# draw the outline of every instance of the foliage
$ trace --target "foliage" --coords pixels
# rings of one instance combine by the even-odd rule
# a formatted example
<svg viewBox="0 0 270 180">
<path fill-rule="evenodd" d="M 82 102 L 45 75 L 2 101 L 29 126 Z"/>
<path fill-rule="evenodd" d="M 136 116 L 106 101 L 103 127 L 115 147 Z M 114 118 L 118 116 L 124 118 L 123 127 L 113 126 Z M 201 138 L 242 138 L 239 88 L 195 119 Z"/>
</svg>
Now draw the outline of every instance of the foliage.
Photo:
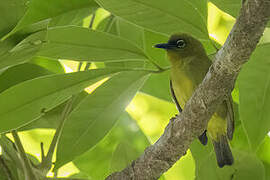
<svg viewBox="0 0 270 180">
<path fill-rule="evenodd" d="M 141 154 L 148 145 L 155 142 L 162 133 L 170 118 L 176 114 L 176 109 L 170 97 L 169 86 L 169 64 L 164 52 L 153 48 L 155 44 L 167 41 L 169 35 L 175 32 L 190 33 L 201 41 L 209 55 L 215 53 L 214 43 L 220 48 L 233 25 L 242 1 L 200 0 L 182 1 L 176 0 L 167 1 L 157 0 L 50 0 L 11 0 L 0 3 L 0 14 L 2 18 L 0 25 L 0 110 L 1 117 L 0 136 L 1 155 L 0 164 L 0 179 L 8 180 L 10 176 L 16 180 L 21 180 L 28 176 L 33 180 L 41 177 L 67 174 L 75 178 L 102 180 L 111 173 L 122 169 Z M 266 29 L 264 36 L 247 64 L 242 69 L 233 92 L 236 121 L 235 134 L 231 145 L 235 160 L 234 166 L 218 169 L 211 143 L 204 147 L 195 140 L 186 156 L 181 159 L 159 179 L 187 179 L 228 180 L 232 179 L 243 180 L 255 179 L 270 180 L 270 139 L 267 134 L 270 129 L 270 115 L 268 111 L 270 104 L 270 75 L 269 68 L 270 30 Z M 20 160 L 24 155 L 26 159 Z M 34 175 L 30 173 L 33 168 Z"/>
</svg>

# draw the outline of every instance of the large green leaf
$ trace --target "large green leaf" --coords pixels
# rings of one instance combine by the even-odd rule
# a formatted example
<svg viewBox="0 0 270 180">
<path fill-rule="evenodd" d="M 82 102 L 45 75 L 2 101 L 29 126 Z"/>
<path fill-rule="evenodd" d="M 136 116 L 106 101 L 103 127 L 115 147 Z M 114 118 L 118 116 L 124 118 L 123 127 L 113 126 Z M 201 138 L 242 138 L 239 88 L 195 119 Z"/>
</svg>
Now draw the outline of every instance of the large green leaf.
<svg viewBox="0 0 270 180">
<path fill-rule="evenodd" d="M 45 114 L 38 119 L 29 123 L 25 126 L 22 127 L 16 130 L 20 131 L 23 131 L 31 129 L 39 128 L 43 128 L 56 129 L 60 124 L 62 120 L 61 116 L 67 104 L 68 102 L 69 104 L 69 100 L 68 100 L 63 103 L 46 112 L 43 113 Z M 76 108 L 79 103 L 89 94 L 83 90 L 82 92 L 78 93 L 72 105 L 71 111 Z"/>
<path fill-rule="evenodd" d="M 230 180 L 234 179 L 239 180 L 248 180 L 259 179 L 264 180 L 264 167 L 261 161 L 257 158 L 255 154 L 251 153 L 248 153 L 244 151 L 239 151 L 232 149 L 234 157 L 234 164 L 231 166 L 226 166 L 222 168 L 219 168 L 216 161 L 215 154 L 209 142 L 206 148 L 197 141 L 192 144 L 191 148 L 192 154 L 195 159 L 196 165 L 196 180 Z"/>
<path fill-rule="evenodd" d="M 24 14 L 27 8 L 27 4 L 28 0 L 11 0 L 7 1 L 3 0 L 0 4 L 0 15 L 1 19 L 0 24 L 0 39 L 6 34 L 12 30 L 16 25 L 17 23 L 21 18 Z"/>
<path fill-rule="evenodd" d="M 221 0 L 209 0 L 214 4 L 220 9 L 226 13 L 227 13 L 236 18 L 237 17 L 238 17 L 240 11 L 241 5 L 242 7 L 243 0 L 225 0 L 227 1 Z M 270 22 L 268 22 L 267 26 L 270 27 Z"/>
<path fill-rule="evenodd" d="M 80 155 L 88 150 L 98 143 L 108 132 L 112 128 L 116 121 L 142 85 L 147 77 L 147 71 L 131 71 L 127 72 L 122 72 L 109 79 L 81 102 L 76 109 L 75 108 L 67 119 L 58 145 L 57 154 L 56 169 L 62 165 L 74 159 L 75 157 Z"/>
<path fill-rule="evenodd" d="M 174 32 L 186 32 L 190 33 L 199 38 L 208 39 L 207 24 L 207 0 L 193 0 L 189 1 L 181 0 L 172 0 L 168 1 L 158 0 L 146 0 L 148 1 L 140 0 L 109 0 L 111 1 L 103 0 L 96 0 L 100 5 L 112 13 L 136 24 L 150 29 L 156 31 L 161 32 L 167 34 L 171 34 Z"/>
<path fill-rule="evenodd" d="M 269 49 L 270 45 L 269 43 L 258 47 L 252 56 L 249 62 L 245 65 L 240 73 L 239 78 L 239 90 L 240 102 L 239 106 L 240 114 L 240 118 L 245 129 L 252 149 L 256 150 L 263 140 L 265 136 L 270 130 L 270 111 L 268 111 L 270 104 L 270 66 L 269 61 L 270 53 Z"/>
<path fill-rule="evenodd" d="M 120 117 L 120 118 L 116 125 L 113 128 L 104 139 L 99 142 L 95 147 L 90 150 L 74 160 L 74 164 L 83 172 L 86 173 L 94 179 L 103 179 L 110 174 L 112 170 L 116 168 L 113 164 L 112 160 L 113 156 L 116 161 L 123 157 L 116 157 L 116 149 L 117 145 L 121 142 L 129 143 L 129 147 L 131 146 L 133 150 L 130 154 L 131 159 L 135 159 L 149 144 L 148 140 L 140 129 L 137 125 L 126 112 Z"/>
<path fill-rule="evenodd" d="M 96 5 L 92 6 L 94 7 L 89 8 L 89 7 L 78 9 L 73 10 L 55 17 L 51 19 L 49 25 L 50 27 L 55 26 L 75 25 L 77 25 L 81 26 L 83 23 L 83 19 L 91 14 L 98 6 Z"/>
<path fill-rule="evenodd" d="M 242 4 L 242 0 L 229 0 L 223 1 L 225 0 L 209 0 L 214 4 L 218 7 L 218 8 L 234 17 L 237 17 L 239 14 L 240 9 Z"/>
<path fill-rule="evenodd" d="M 42 57 L 36 57 L 32 58 L 29 62 L 29 63 L 34 64 L 35 64 L 44 68 L 50 71 L 50 72 L 57 73 L 65 73 L 65 71 L 63 67 L 59 61 L 55 59 L 53 59 Z"/>
<path fill-rule="evenodd" d="M 39 0 L 31 0 L 28 5 L 29 6 L 26 12 L 22 18 L 18 23 L 14 29 L 5 37 L 7 37 L 16 32 L 22 28 L 46 19 L 54 17 L 67 12 L 70 11 L 78 9 L 83 8 L 94 6 L 95 6 L 95 2 L 91 0 L 79 0 L 81 1 L 75 0 L 45 0 L 47 1 Z"/>
<path fill-rule="evenodd" d="M 47 70 L 46 69 L 34 64 L 24 63 L 26 64 L 20 64 L 16 66 L 14 66 L 4 71 L 0 76 L 0 93 L 5 90 L 17 84 L 27 80 L 36 78 L 37 77 L 52 74 L 52 73 Z"/>
<path fill-rule="evenodd" d="M 170 91 L 169 82 L 170 81 L 169 76 L 169 71 L 167 71 L 160 73 L 156 74 L 152 74 L 146 82 L 142 88 L 141 91 L 148 94 L 164 100 L 172 102 L 172 99 Z"/>
<path fill-rule="evenodd" d="M 0 47 L 2 47 L 1 45 L 3 42 L 3 46 L 9 44 L 9 47 L 1 51 L 0 60 L 0 69 L 5 68 L 12 65 L 18 64 L 24 62 L 28 60 L 34 56 L 41 46 L 44 40 L 46 33 L 45 31 L 40 31 L 42 32 L 35 33 L 29 36 L 14 47 L 12 47 L 12 43 L 10 44 L 6 42 L 4 42 L 9 40 L 10 39 L 6 39 L 5 41 L 1 42 L 0 43 Z"/>
<path fill-rule="evenodd" d="M 4 132 L 12 129 L 17 128 L 38 118 L 44 114 L 44 112 L 48 111 L 61 103 L 71 96 L 71 95 L 79 92 L 89 85 L 107 76 L 119 71 L 119 69 L 101 69 L 99 70 L 92 70 L 83 72 L 79 72 L 67 74 L 63 74 L 51 75 L 41 77 L 21 83 L 10 88 L 0 94 L 0 107 L 1 123 L 0 132 Z"/>
<path fill-rule="evenodd" d="M 47 37 L 46 42 L 40 50 L 37 55 L 42 56 L 56 58 L 68 59 L 86 61 L 118 61 L 130 59 L 147 59 L 142 50 L 136 46 L 129 42 L 121 38 L 105 33 L 91 30 L 86 28 L 71 26 L 69 27 L 64 27 L 52 28 L 48 29 Z"/>
</svg>

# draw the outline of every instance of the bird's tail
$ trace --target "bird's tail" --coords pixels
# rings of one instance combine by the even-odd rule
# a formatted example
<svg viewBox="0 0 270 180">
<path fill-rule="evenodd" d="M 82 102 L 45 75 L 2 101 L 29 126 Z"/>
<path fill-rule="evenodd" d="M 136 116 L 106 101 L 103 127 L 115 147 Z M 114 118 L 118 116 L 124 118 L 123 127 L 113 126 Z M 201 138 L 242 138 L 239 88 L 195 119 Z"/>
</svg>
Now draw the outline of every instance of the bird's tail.
<svg viewBox="0 0 270 180">
<path fill-rule="evenodd" d="M 214 147 L 216 155 L 217 162 L 219 167 L 221 168 L 225 165 L 232 165 L 234 161 L 232 153 L 229 145 L 228 142 L 226 135 L 219 136 L 218 141 L 215 141 L 213 140 Z"/>
</svg>

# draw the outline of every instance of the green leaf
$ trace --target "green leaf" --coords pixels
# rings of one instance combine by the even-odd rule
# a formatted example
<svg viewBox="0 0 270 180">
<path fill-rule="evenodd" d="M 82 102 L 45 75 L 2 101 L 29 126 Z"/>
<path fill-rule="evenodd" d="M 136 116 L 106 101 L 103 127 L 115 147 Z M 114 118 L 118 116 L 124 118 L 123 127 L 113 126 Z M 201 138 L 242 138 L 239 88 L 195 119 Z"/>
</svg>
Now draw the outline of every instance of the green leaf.
<svg viewBox="0 0 270 180">
<path fill-rule="evenodd" d="M 29 7 L 26 12 L 22 18 L 18 23 L 16 26 L 5 38 L 16 32 L 22 28 L 46 19 L 54 17 L 67 12 L 70 11 L 78 9 L 90 7 L 96 4 L 95 3 L 95 2 L 91 0 L 79 0 L 81 1 L 73 0 L 45 0 L 47 1 L 39 0 L 31 0 L 29 3 Z"/>
<path fill-rule="evenodd" d="M 155 74 L 151 74 L 151 75 L 142 88 L 141 91 L 148 94 L 156 97 L 167 101 L 172 102 L 172 98 L 170 93 L 169 80 L 170 82 L 169 75 L 170 71 L 166 71 L 161 73 Z"/>
<path fill-rule="evenodd" d="M 267 134 L 263 142 L 260 146 L 256 154 L 257 154 L 259 158 L 260 158 L 264 165 L 265 170 L 265 174 L 266 180 L 270 180 L 270 153 L 269 155 L 270 149 L 270 138 Z"/>
<path fill-rule="evenodd" d="M 257 158 L 255 154 L 250 153 L 246 153 L 242 151 L 237 151 L 233 153 L 236 158 L 235 167 L 236 169 L 233 175 L 233 179 L 242 180 L 252 180 L 257 179 L 264 180 L 265 178 L 265 170 L 262 162 Z"/>
<path fill-rule="evenodd" d="M 227 13 L 236 18 L 238 17 L 243 0 L 225 0 L 227 1 L 221 0 L 209 0 L 214 4 L 220 9 L 226 13 Z M 267 26 L 270 27 L 270 23 L 268 23 Z"/>
<path fill-rule="evenodd" d="M 123 112 L 136 93 L 142 85 L 147 77 L 148 72 L 144 71 L 130 71 L 128 72 L 123 72 L 116 75 L 111 78 L 104 83 L 92 93 L 88 95 L 70 115 L 67 119 L 58 145 L 57 154 L 57 159 L 55 167 L 57 169 L 64 164 L 72 160 L 88 150 L 98 143 L 108 132 L 112 128 L 116 121 Z"/>
<path fill-rule="evenodd" d="M 106 32 L 111 34 L 116 35 L 118 36 L 119 34 L 119 30 L 117 26 L 117 18 L 111 15 L 112 16 L 109 16 L 105 18 L 97 25 L 96 30 L 99 31 Z"/>
<path fill-rule="evenodd" d="M 239 106 L 240 118 L 247 134 L 252 150 L 256 151 L 259 146 L 270 129 L 270 113 L 268 110 L 270 106 L 270 65 L 268 62 L 268 57 L 270 57 L 270 53 L 269 49 L 270 47 L 270 43 L 268 43 L 257 47 L 250 60 L 243 68 L 239 75 L 239 94 L 240 102 Z"/>
<path fill-rule="evenodd" d="M 107 10 L 114 14 L 123 18 L 140 26 L 142 26 L 158 32 L 169 34 L 180 31 L 192 34 L 198 38 L 208 39 L 207 25 L 207 1 L 205 0 L 180 1 L 178 0 L 165 1 L 159 0 L 160 1 L 152 0 L 145 1 L 143 0 L 109 0 L 111 1 L 103 0 L 96 0 L 97 4 L 98 3 Z"/>
<path fill-rule="evenodd" d="M 67 74 L 50 75 L 37 78 L 19 84 L 12 87 L 5 91 L 0 94 L 0 108 L 1 122 L 0 132 L 4 132 L 12 129 L 17 128 L 38 118 L 44 114 L 44 112 L 48 111 L 61 103 L 71 96 L 71 95 L 79 92 L 92 83 L 96 82 L 101 79 L 107 76 L 119 71 L 119 69 L 101 69 L 99 70 L 92 70 L 83 72 L 79 72 Z"/>
<path fill-rule="evenodd" d="M 131 117 L 125 112 L 119 119 L 119 120 L 113 128 L 104 139 L 103 139 L 94 147 L 90 150 L 74 160 L 74 164 L 81 170 L 79 171 L 86 173 L 94 179 L 103 179 L 111 173 L 112 173 L 112 168 L 111 164 L 115 164 L 112 159 L 117 146 L 121 142 L 125 142 L 129 144 L 133 150 L 132 155 L 131 153 L 132 158 L 130 159 L 135 159 L 138 155 L 142 153 L 147 146 L 149 145 L 149 141 Z M 113 157 L 116 158 L 116 156 Z"/>
<path fill-rule="evenodd" d="M 73 25 L 77 25 L 81 26 L 83 22 L 83 19 L 88 16 L 98 7 L 97 4 L 94 4 L 93 7 L 89 8 L 90 7 L 78 9 L 73 10 L 55 17 L 51 19 L 49 25 L 50 27 L 55 26 Z"/>
<path fill-rule="evenodd" d="M 132 161 L 133 160 L 140 155 L 137 151 L 136 153 L 136 149 L 134 149 L 130 143 L 126 142 L 120 142 L 117 146 L 113 154 L 111 161 L 111 170 L 114 172 L 119 171 L 123 169 L 129 165 Z"/>
<path fill-rule="evenodd" d="M 144 49 L 144 29 L 138 26 L 127 21 L 117 17 L 113 17 L 113 21 L 110 29 L 109 32 L 130 41 L 138 46 L 142 49 Z M 130 60 L 126 61 L 116 62 L 107 62 L 105 63 L 106 67 L 121 67 L 136 68 L 140 68 L 145 67 L 146 61 Z M 109 21 L 111 17 L 109 17 L 103 21 L 107 22 L 106 26 L 108 26 Z M 98 27 L 102 27 L 105 22 L 101 22 Z"/>
<path fill-rule="evenodd" d="M 45 69 L 37 65 L 33 64 L 26 63 L 24 64 L 20 64 L 16 66 L 14 66 L 4 71 L 0 76 L 0 85 L 1 83 L 0 89 L 0 93 L 9 88 L 17 84 L 27 80 L 33 79 L 37 77 L 47 75 L 52 74 L 52 73 Z"/>
<path fill-rule="evenodd" d="M 53 59 L 42 57 L 36 57 L 32 58 L 29 62 L 29 63 L 35 64 L 48 70 L 51 72 L 56 73 L 65 73 L 65 71 L 63 67 L 59 61 L 55 59 Z"/>
<path fill-rule="evenodd" d="M 220 9 L 225 12 L 236 18 L 239 14 L 240 9 L 242 4 L 242 0 L 225 0 L 227 1 L 221 0 L 209 0 Z"/>
<path fill-rule="evenodd" d="M 259 179 L 264 180 L 264 167 L 261 161 L 257 158 L 255 154 L 251 153 L 248 153 L 244 151 L 239 151 L 232 149 L 234 157 L 234 164 L 231 166 L 226 166 L 222 168 L 219 168 L 216 161 L 215 154 L 209 142 L 207 146 L 208 147 L 202 146 L 197 140 L 192 143 L 191 150 L 196 163 L 196 180 L 230 180 L 234 179 L 239 180 L 248 180 Z"/>
<path fill-rule="evenodd" d="M 129 42 L 116 36 L 111 35 L 107 33 L 100 32 L 91 30 L 86 28 L 71 26 L 69 27 L 64 27 L 52 28 L 48 29 L 47 37 L 46 42 L 40 50 L 37 55 L 46 57 L 68 59 L 84 61 L 118 61 L 130 59 L 134 60 L 135 59 L 147 59 L 142 50 L 135 46 Z"/>
<path fill-rule="evenodd" d="M 45 31 L 41 31 L 41 32 L 36 33 L 29 36 L 23 40 L 13 48 L 10 47 L 6 49 L 1 53 L 0 58 L 0 69 L 5 68 L 12 65 L 18 64 L 24 62 L 28 60 L 34 56 L 41 46 L 44 40 L 46 33 Z M 0 42 L 0 47 L 2 43 L 5 45 L 6 44 L 5 41 L 3 42 Z M 8 40 L 7 38 L 6 41 Z"/>
<path fill-rule="evenodd" d="M 0 6 L 0 14 L 1 18 L 0 25 L 0 39 L 2 37 L 13 29 L 24 14 L 27 8 L 27 4 L 28 0 L 10 0 L 8 1 L 1 1 Z"/>
<path fill-rule="evenodd" d="M 32 122 L 31 122 L 25 126 L 21 127 L 23 128 L 18 129 L 18 131 L 23 131 L 31 129 L 40 128 L 45 128 L 56 129 L 59 125 L 62 119 L 61 120 L 62 113 L 64 110 L 66 106 L 66 105 L 69 101 L 68 100 L 63 103 L 46 112 L 43 113 L 45 114 L 38 119 Z M 79 103 L 88 95 L 88 93 L 84 91 L 83 91 L 76 95 L 76 98 L 72 105 L 72 107 L 71 111 L 76 108 Z"/>
<path fill-rule="evenodd" d="M 116 21 L 117 27 L 119 32 L 119 36 L 123 38 L 127 39 L 131 41 L 141 48 L 144 49 L 144 29 L 138 26 L 137 25 L 120 18 L 117 18 Z"/>
<path fill-rule="evenodd" d="M 198 140 L 197 140 L 192 143 L 191 148 L 192 155 L 194 158 L 196 165 L 196 180 L 229 180 L 231 176 L 232 173 L 234 172 L 232 167 L 224 166 L 226 167 L 220 168 L 218 167 L 215 156 L 215 152 L 213 152 L 213 148 L 211 142 L 210 142 L 205 146 L 201 145 Z"/>
</svg>

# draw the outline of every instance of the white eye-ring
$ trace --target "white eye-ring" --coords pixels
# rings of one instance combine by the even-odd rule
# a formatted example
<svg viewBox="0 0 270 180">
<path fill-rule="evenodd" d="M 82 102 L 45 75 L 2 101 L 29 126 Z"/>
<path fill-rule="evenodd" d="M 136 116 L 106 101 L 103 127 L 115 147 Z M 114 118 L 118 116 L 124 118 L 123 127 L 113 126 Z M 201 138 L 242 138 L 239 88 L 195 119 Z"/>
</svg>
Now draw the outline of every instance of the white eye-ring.
<svg viewBox="0 0 270 180">
<path fill-rule="evenodd" d="M 184 48 L 186 46 L 186 42 L 184 40 L 180 39 L 178 40 L 177 40 L 176 44 L 178 48 Z"/>
</svg>

